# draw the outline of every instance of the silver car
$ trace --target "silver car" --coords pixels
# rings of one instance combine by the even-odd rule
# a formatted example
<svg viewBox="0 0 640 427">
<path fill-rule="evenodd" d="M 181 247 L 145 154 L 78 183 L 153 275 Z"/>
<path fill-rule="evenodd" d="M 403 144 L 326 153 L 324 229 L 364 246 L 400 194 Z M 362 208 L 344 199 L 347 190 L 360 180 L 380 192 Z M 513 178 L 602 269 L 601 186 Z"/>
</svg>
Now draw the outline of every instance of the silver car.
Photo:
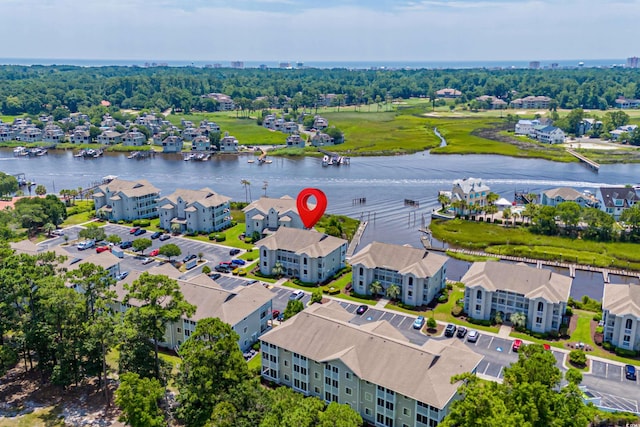
<svg viewBox="0 0 640 427">
<path fill-rule="evenodd" d="M 479 336 L 479 335 L 478 331 L 474 330 L 470 330 L 467 335 L 467 341 L 470 342 L 474 343 L 478 340 Z"/>
</svg>

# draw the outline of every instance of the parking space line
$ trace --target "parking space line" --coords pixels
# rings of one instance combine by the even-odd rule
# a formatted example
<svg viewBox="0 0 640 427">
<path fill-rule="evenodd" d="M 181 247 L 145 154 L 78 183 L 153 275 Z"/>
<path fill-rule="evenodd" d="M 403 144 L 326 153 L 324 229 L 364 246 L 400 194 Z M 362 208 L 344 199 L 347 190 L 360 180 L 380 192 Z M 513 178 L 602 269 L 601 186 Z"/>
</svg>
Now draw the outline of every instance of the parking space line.
<svg viewBox="0 0 640 427">
<path fill-rule="evenodd" d="M 488 369 L 490 365 L 490 364 L 488 361 L 483 372 L 481 373 L 484 375 Z"/>
<path fill-rule="evenodd" d="M 404 323 L 407 318 L 408 317 L 404 316 L 403 317 L 399 324 L 398 323 L 398 328 L 401 328 L 402 324 Z"/>
</svg>

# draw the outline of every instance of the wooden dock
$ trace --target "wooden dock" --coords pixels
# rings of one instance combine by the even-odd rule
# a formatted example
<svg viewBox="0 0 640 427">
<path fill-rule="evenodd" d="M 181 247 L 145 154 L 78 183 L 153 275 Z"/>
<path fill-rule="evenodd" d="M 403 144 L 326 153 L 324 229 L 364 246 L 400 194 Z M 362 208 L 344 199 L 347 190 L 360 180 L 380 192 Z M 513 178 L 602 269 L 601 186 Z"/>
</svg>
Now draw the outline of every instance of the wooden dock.
<svg viewBox="0 0 640 427">
<path fill-rule="evenodd" d="M 579 159 L 580 161 L 584 163 L 592 169 L 596 171 L 596 172 L 599 171 L 600 165 L 600 164 L 584 156 L 569 148 L 566 148 L 566 151 L 570 154 Z"/>
<path fill-rule="evenodd" d="M 356 249 L 365 230 L 367 225 L 368 225 L 368 221 L 361 221 L 359 226 L 348 247 L 346 254 L 346 259 L 350 259 L 353 255 Z"/>
</svg>

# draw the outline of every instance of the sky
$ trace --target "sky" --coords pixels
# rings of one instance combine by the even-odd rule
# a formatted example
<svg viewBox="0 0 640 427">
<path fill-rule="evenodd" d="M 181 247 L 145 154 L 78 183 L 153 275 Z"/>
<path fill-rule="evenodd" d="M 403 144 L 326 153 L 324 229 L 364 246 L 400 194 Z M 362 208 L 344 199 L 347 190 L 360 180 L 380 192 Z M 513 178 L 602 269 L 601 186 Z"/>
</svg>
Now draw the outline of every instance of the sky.
<svg viewBox="0 0 640 427">
<path fill-rule="evenodd" d="M 640 56 L 639 35 L 640 0 L 288 0 L 0 0 L 0 37 L 3 41 L 0 58 L 53 58 L 143 60 L 229 61 L 233 60 L 282 62 L 311 61 L 494 61 L 502 60 L 602 59 Z"/>
</svg>

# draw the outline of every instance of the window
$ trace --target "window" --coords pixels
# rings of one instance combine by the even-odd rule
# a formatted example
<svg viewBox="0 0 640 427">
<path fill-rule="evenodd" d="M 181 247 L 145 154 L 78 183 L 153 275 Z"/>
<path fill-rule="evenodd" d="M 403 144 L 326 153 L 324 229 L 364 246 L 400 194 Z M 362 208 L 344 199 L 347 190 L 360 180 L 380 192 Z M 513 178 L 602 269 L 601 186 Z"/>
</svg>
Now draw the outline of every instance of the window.
<svg viewBox="0 0 640 427">
<path fill-rule="evenodd" d="M 373 401 L 372 400 L 372 394 L 368 392 L 365 392 L 365 400 L 369 402 Z"/>
<path fill-rule="evenodd" d="M 413 286 L 413 277 L 409 277 L 408 284 L 408 286 Z"/>
<path fill-rule="evenodd" d="M 319 373 L 317 372 L 314 373 L 314 378 L 317 379 L 319 379 Z"/>
<path fill-rule="evenodd" d="M 410 290 L 408 290 L 407 295 L 408 297 L 412 297 L 413 292 Z"/>
<path fill-rule="evenodd" d="M 345 374 L 346 379 L 349 380 L 351 379 L 351 373 L 347 372 Z"/>
<path fill-rule="evenodd" d="M 538 302 L 537 308 L 537 312 L 538 310 L 539 312 L 543 311 L 544 307 L 544 306 L 543 302 Z"/>
<path fill-rule="evenodd" d="M 178 327 L 177 329 L 177 333 L 181 333 L 181 328 Z"/>
<path fill-rule="evenodd" d="M 359 275 L 361 275 L 361 277 L 364 273 L 363 267 L 360 267 L 359 270 Z"/>
<path fill-rule="evenodd" d="M 288 367 L 288 361 L 286 360 L 284 360 L 284 366 L 287 367 Z"/>
<path fill-rule="evenodd" d="M 410 416 L 411 414 L 409 409 L 407 408 L 403 408 L 403 414 L 406 416 Z"/>
<path fill-rule="evenodd" d="M 624 335 L 623 337 L 623 341 L 627 343 L 627 346 L 630 340 L 630 335 Z"/>
<path fill-rule="evenodd" d="M 371 412 L 369 408 L 365 408 L 365 415 L 371 415 Z"/>
<path fill-rule="evenodd" d="M 345 392 L 347 395 L 351 395 L 352 393 L 352 392 L 351 388 L 347 387 L 345 390 Z"/>
<path fill-rule="evenodd" d="M 540 316 L 536 317 L 536 322 L 537 324 L 541 324 L 542 322 L 542 317 L 538 317 Z"/>
<path fill-rule="evenodd" d="M 480 304 L 476 304 L 475 308 L 476 312 L 480 312 L 481 310 L 481 306 Z"/>
<path fill-rule="evenodd" d="M 303 264 L 306 265 L 307 265 L 307 258 L 305 258 L 307 257 L 303 258 Z"/>
<path fill-rule="evenodd" d="M 290 381 L 289 375 L 285 374 L 284 376 L 284 380 L 288 382 Z"/>
<path fill-rule="evenodd" d="M 318 393 L 319 395 L 320 391 L 318 387 L 314 387 L 314 391 L 317 395 Z"/>
<path fill-rule="evenodd" d="M 632 321 L 631 319 L 627 319 L 625 323 L 625 329 L 631 329 L 632 327 Z"/>
<path fill-rule="evenodd" d="M 476 293 L 476 299 L 482 299 L 482 292 L 479 288 Z"/>
</svg>

